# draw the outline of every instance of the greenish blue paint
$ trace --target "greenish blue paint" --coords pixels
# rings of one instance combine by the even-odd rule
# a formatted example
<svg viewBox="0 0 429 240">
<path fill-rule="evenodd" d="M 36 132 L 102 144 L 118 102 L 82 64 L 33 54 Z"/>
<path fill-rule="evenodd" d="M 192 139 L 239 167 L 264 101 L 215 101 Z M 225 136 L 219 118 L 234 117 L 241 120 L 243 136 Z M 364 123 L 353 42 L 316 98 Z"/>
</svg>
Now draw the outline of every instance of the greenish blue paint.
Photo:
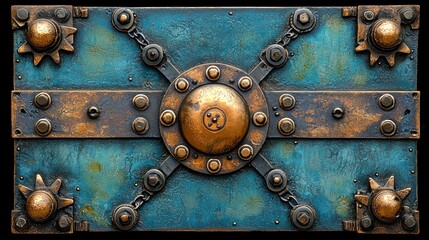
<svg viewBox="0 0 429 240">
<path fill-rule="evenodd" d="M 382 185 L 391 175 L 395 176 L 396 190 L 411 186 L 412 190 L 405 203 L 410 206 L 417 207 L 416 174 L 411 174 L 411 170 L 416 170 L 416 151 L 408 152 L 409 148 L 417 148 L 414 140 L 385 141 L 381 140 L 299 140 L 297 144 L 290 140 L 267 140 L 261 153 L 276 167 L 284 169 L 288 176 L 291 189 L 303 203 L 309 204 L 316 209 L 318 217 L 313 230 L 342 230 L 341 220 L 354 219 L 354 195 L 357 189 L 368 189 L 368 178 L 372 177 Z M 89 222 L 91 230 L 104 231 L 113 230 L 110 220 L 111 213 L 115 206 L 124 203 L 129 203 L 139 192 L 143 175 L 150 168 L 159 166 L 167 154 L 161 140 L 133 140 L 105 139 L 97 140 L 85 139 L 67 140 L 29 139 L 16 141 L 16 145 L 20 148 L 16 155 L 16 169 L 17 183 L 33 187 L 35 173 L 43 174 L 46 184 L 50 184 L 57 178 L 61 178 L 63 182 L 60 195 L 75 199 L 74 210 L 75 220 L 85 220 Z M 164 190 L 154 196 L 139 209 L 141 219 L 135 230 L 191 229 L 198 230 L 210 229 L 275 230 L 294 230 L 287 218 L 290 210 L 288 205 L 280 201 L 279 197 L 266 188 L 264 179 L 250 166 L 232 174 L 218 177 L 199 174 L 180 166 L 168 179 Z M 23 202 L 23 196 L 16 190 L 16 208 L 21 209 Z M 133 183 L 138 183 L 140 187 L 135 187 Z M 80 191 L 76 191 L 75 187 L 80 187 Z M 18 180 L 21 175 L 25 180 Z"/>
<path fill-rule="evenodd" d="M 313 230 L 342 230 L 342 221 L 354 218 L 354 195 L 357 189 L 368 189 L 367 179 L 371 176 L 382 185 L 391 174 L 395 176 L 397 189 L 411 187 L 412 191 L 405 201 L 407 205 L 417 208 L 416 175 L 410 172 L 416 169 L 416 151 L 409 152 L 409 148 L 416 149 L 416 140 L 298 140 L 298 145 L 289 139 L 267 140 L 261 152 L 274 166 L 284 169 L 288 175 L 291 189 L 303 203 L 313 205 L 318 215 Z M 140 190 L 142 176 L 150 168 L 158 166 L 168 154 L 161 140 L 135 139 L 18 139 L 14 142 L 21 150 L 16 152 L 16 185 L 34 186 L 34 174 L 41 173 L 48 184 L 61 177 L 63 184 L 59 194 L 74 199 L 74 220 L 87 220 L 92 231 L 105 231 L 114 230 L 110 222 L 111 211 L 119 204 L 129 203 Z M 219 177 L 202 175 L 180 167 L 169 178 L 164 190 L 155 196 L 139 210 L 142 219 L 134 230 L 192 229 L 197 230 L 219 229 L 240 230 L 294 230 L 288 218 L 290 208 L 266 188 L 264 179 L 248 166 L 235 173 Z M 288 23 L 289 17 L 294 8 L 219 8 L 215 9 L 193 8 L 134 9 L 138 17 L 140 26 L 149 40 L 163 46 L 181 72 L 202 63 L 219 62 L 235 66 L 248 72 L 257 65 L 259 53 L 281 36 Z M 302 34 L 287 47 L 294 54 L 283 68 L 273 71 L 262 83 L 262 89 L 268 90 L 416 90 L 417 60 L 398 54 L 396 67 L 390 69 L 385 63 L 380 66 L 369 67 L 369 53 L 355 53 L 356 41 L 356 18 L 342 18 L 340 8 L 311 8 L 317 16 L 317 25 L 311 33 Z M 20 55 L 15 50 L 15 63 L 16 76 L 21 75 L 21 80 L 15 79 L 15 89 L 167 89 L 168 81 L 154 69 L 143 65 L 138 45 L 125 34 L 116 31 L 109 22 L 113 8 L 91 8 L 87 19 L 74 19 L 74 25 L 78 30 L 75 36 L 75 51 L 71 53 L 61 52 L 62 65 L 56 65 L 47 57 L 39 65 L 34 67 L 31 54 Z M 413 56 L 417 56 L 417 32 L 405 27 L 405 41 L 414 51 Z M 15 30 L 14 35 L 14 50 L 24 43 L 24 30 Z M 16 209 L 22 209 L 24 198 L 15 187 Z"/>
</svg>

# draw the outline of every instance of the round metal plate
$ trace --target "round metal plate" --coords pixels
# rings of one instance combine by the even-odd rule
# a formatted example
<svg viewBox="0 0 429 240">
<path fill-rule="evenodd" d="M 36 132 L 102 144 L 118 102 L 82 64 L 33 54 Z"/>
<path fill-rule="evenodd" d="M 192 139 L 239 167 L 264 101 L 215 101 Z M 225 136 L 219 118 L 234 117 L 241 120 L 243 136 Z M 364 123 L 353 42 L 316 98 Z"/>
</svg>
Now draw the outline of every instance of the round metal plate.
<svg viewBox="0 0 429 240">
<path fill-rule="evenodd" d="M 246 72 L 232 66 L 224 64 L 213 63 L 200 65 L 190 69 L 178 76 L 176 80 L 171 83 L 164 96 L 160 108 L 160 113 L 170 109 L 178 118 L 171 126 L 167 126 L 160 124 L 160 132 L 164 142 L 171 155 L 176 157 L 174 151 L 177 146 L 184 145 L 190 150 L 188 156 L 184 159 L 178 161 L 188 168 L 198 172 L 214 175 L 207 169 L 207 164 L 210 159 L 218 159 L 221 167 L 220 171 L 216 172 L 216 175 L 230 173 L 238 170 L 250 162 L 250 160 L 242 160 L 238 155 L 238 149 L 242 146 L 246 144 L 253 148 L 253 153 L 252 157 L 256 155 L 261 148 L 266 139 L 268 128 L 268 123 L 262 126 L 256 126 L 251 120 L 252 116 L 257 112 L 261 112 L 269 117 L 267 102 L 263 92 L 256 81 L 251 78 Z M 187 131 L 192 128 L 182 128 L 189 118 L 186 114 L 179 115 L 186 100 L 186 108 L 192 108 L 193 105 L 196 109 L 202 106 L 208 109 L 197 110 L 199 115 L 201 113 L 200 122 L 195 122 L 202 131 L 210 131 L 210 133 L 203 132 L 207 137 L 198 140 L 201 141 L 210 141 L 209 136 L 219 137 L 223 135 L 228 136 L 225 131 L 235 131 L 234 126 L 229 126 L 229 121 L 234 122 L 230 117 L 237 117 L 237 114 L 232 112 L 228 106 L 222 107 L 222 104 L 228 104 L 229 100 L 222 99 L 223 93 L 226 98 L 238 96 L 243 102 L 244 109 L 238 115 L 249 116 L 243 118 L 243 121 L 248 121 L 248 129 L 243 132 L 244 137 L 240 138 L 238 143 L 228 143 L 226 147 L 229 151 L 212 151 L 208 148 L 197 146 L 195 142 L 188 142 L 183 135 L 183 129 Z M 206 98 L 210 104 L 201 105 L 198 101 L 193 102 L 186 99 L 195 89 L 197 92 L 200 87 L 209 90 L 212 88 L 217 91 L 206 91 L 219 96 Z M 219 68 L 220 74 L 219 78 L 215 81 L 208 79 L 206 73 L 207 69 L 212 66 Z M 239 79 L 246 77 L 251 79 L 252 83 L 252 87 L 243 92 L 238 85 Z M 183 92 L 177 91 L 175 84 L 177 79 L 185 79 L 190 83 L 188 89 Z M 219 119 L 213 119 L 217 114 L 219 115 Z M 219 125 L 219 129 L 212 129 L 213 127 Z M 206 117 L 210 109 L 210 117 Z M 217 105 L 217 101 L 223 103 Z M 219 110 L 216 106 L 223 108 Z M 197 135 L 197 130 L 193 133 Z M 211 123 L 217 123 L 212 126 Z M 233 100 L 229 104 L 233 104 Z"/>
</svg>

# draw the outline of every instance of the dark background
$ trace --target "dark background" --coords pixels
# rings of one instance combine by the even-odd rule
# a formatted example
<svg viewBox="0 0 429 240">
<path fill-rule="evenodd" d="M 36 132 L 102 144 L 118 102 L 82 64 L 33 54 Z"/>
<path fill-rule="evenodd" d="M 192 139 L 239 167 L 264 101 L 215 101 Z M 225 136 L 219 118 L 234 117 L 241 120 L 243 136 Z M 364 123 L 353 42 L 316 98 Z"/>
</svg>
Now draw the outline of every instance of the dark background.
<svg viewBox="0 0 429 240">
<path fill-rule="evenodd" d="M 0 240 L 19 239 L 102 239 L 110 238 L 127 240 L 132 239 L 178 239 L 182 238 L 193 239 L 198 239 L 210 237 L 224 239 L 251 238 L 260 238 L 266 240 L 303 239 L 427 239 L 429 230 L 427 225 L 428 213 L 428 204 L 429 198 L 425 196 L 426 165 L 425 161 L 429 160 L 425 147 L 428 143 L 427 123 L 427 101 L 425 81 L 429 81 L 428 76 L 428 71 L 424 69 L 428 48 L 426 44 L 429 42 L 428 33 L 429 4 L 422 0 L 411 1 L 407 0 L 347 1 L 322 0 L 317 1 L 313 0 L 303 1 L 292 0 L 288 1 L 260 0 L 247 1 L 239 0 L 195 1 L 183 0 L 169 1 L 165 0 L 121 1 L 105 0 L 101 1 L 77 0 L 54 0 L 0 0 L 1 6 L 0 22 L 1 26 L 1 60 L 0 99 L 0 114 L 2 122 L 0 126 L 2 156 L 0 162 L 1 189 L 0 222 Z M 14 170 L 13 141 L 11 137 L 10 116 L 10 93 L 13 87 L 12 44 L 12 35 L 10 15 L 10 5 L 46 5 L 55 5 L 96 6 L 121 6 L 138 7 L 161 6 L 247 6 L 346 6 L 369 5 L 388 5 L 417 4 L 421 5 L 421 17 L 419 43 L 418 70 L 418 89 L 421 93 L 421 137 L 418 147 L 418 167 L 420 226 L 420 235 L 360 235 L 348 232 L 234 232 L 230 233 L 224 232 L 197 232 L 193 233 L 185 232 L 103 232 L 75 233 L 71 235 L 12 235 L 10 229 L 11 210 L 13 209 L 13 186 Z"/>
</svg>

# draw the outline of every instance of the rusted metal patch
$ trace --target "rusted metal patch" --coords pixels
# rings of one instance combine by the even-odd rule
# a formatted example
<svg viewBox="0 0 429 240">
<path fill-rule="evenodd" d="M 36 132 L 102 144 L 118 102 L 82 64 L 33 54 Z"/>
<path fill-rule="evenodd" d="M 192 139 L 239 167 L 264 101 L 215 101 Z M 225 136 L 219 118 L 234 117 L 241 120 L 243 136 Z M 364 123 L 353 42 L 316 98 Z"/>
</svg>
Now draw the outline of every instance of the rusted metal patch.
<svg viewBox="0 0 429 240">
<path fill-rule="evenodd" d="M 31 138 L 40 137 L 35 128 L 35 124 L 41 119 L 46 119 L 50 122 L 51 130 L 43 137 L 52 138 L 147 138 L 160 137 L 159 132 L 158 123 L 159 108 L 163 91 L 48 91 L 12 91 L 12 137 L 17 138 Z M 142 117 L 146 119 L 148 123 L 148 130 L 143 134 L 136 134 L 133 130 L 133 121 L 138 117 Z M 133 98 L 140 93 L 146 95 L 149 100 L 149 106 L 144 110 L 137 110 L 133 104 Z M 51 99 L 51 105 L 46 109 L 42 109 L 35 104 L 35 96 L 42 92 L 47 93 Z M 98 108 L 99 114 L 96 116 L 87 111 L 92 107 Z"/>
<path fill-rule="evenodd" d="M 347 92 L 329 91 L 325 92 L 313 91 L 297 91 L 293 92 L 277 91 L 267 91 L 265 93 L 271 108 L 268 134 L 268 138 L 281 138 L 285 137 L 300 138 L 405 138 L 418 139 L 420 136 L 420 92 L 416 91 L 402 92 L 395 91 L 389 92 L 371 92 L 367 91 L 357 92 Z M 293 133 L 286 136 L 281 134 L 278 129 L 278 122 L 284 118 L 289 118 L 293 120 L 295 124 L 295 129 Z M 279 97 L 284 94 L 291 94 L 296 100 L 295 106 L 290 110 L 284 110 L 279 103 Z M 389 94 L 394 97 L 394 105 L 392 109 L 388 110 L 382 109 L 379 103 L 379 98 L 385 94 Z M 390 136 L 384 135 L 381 131 L 381 125 L 384 120 L 390 120 L 394 122 L 396 126 L 396 131 Z M 333 111 L 337 108 L 343 110 L 343 116 L 336 116 Z"/>
</svg>

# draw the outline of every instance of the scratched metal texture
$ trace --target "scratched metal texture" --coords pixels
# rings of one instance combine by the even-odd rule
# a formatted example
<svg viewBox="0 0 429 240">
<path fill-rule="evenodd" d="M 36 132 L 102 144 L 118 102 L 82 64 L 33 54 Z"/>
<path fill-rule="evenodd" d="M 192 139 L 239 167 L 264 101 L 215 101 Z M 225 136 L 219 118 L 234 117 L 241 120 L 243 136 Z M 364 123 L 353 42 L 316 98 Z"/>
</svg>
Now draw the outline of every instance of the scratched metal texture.
<svg viewBox="0 0 429 240">
<path fill-rule="evenodd" d="M 33 188 L 35 173 L 41 173 L 48 185 L 58 177 L 64 181 L 59 195 L 74 198 L 74 220 L 88 220 L 91 231 L 114 231 L 110 221 L 111 212 L 118 204 L 129 203 L 140 190 L 142 177 L 149 168 L 158 166 L 166 156 L 167 152 L 161 139 L 16 139 L 15 144 L 20 150 L 15 152 L 15 209 L 23 209 L 24 199 L 16 187 L 19 183 Z M 342 230 L 342 220 L 354 219 L 354 195 L 357 189 L 367 189 L 369 176 L 381 184 L 394 174 L 397 189 L 408 187 L 413 188 L 405 203 L 417 209 L 417 174 L 411 174 L 412 169 L 416 171 L 417 147 L 416 140 L 312 139 L 298 139 L 296 145 L 292 139 L 268 139 L 260 152 L 275 166 L 283 168 L 289 176 L 291 189 L 303 203 L 312 205 L 317 210 L 317 219 L 312 230 Z M 288 218 L 290 208 L 266 188 L 264 180 L 250 165 L 232 174 L 214 177 L 193 172 L 181 166 L 168 178 L 165 188 L 140 209 L 140 220 L 134 231 L 153 230 L 220 230 L 295 230 Z M 138 16 L 140 26 L 149 40 L 164 47 L 171 56 L 174 64 L 182 71 L 203 63 L 218 62 L 232 65 L 249 72 L 259 61 L 259 53 L 283 34 L 291 12 L 296 8 L 132 8 Z M 31 54 L 20 55 L 15 51 L 24 41 L 23 30 L 14 30 L 14 57 L 21 61 L 15 64 L 15 90 L 59 89 L 118 90 L 166 90 L 169 82 L 156 70 L 142 64 L 139 46 L 126 35 L 115 30 L 109 21 L 113 8 L 90 8 L 88 19 L 74 19 L 74 25 L 78 30 L 75 36 L 75 51 L 71 53 L 61 52 L 61 66 L 45 57 L 39 65 L 34 67 Z M 295 39 L 287 49 L 295 53 L 282 69 L 274 70 L 262 83 L 262 90 L 292 90 L 411 91 L 416 90 L 417 57 L 398 55 L 395 68 L 389 68 L 385 62 L 381 66 L 369 67 L 369 53 L 354 53 L 356 45 L 356 18 L 342 18 L 340 8 L 310 8 L 317 14 L 317 24 L 314 30 Z M 415 51 L 410 55 L 417 56 L 417 32 L 405 28 L 405 42 Z"/>
</svg>

